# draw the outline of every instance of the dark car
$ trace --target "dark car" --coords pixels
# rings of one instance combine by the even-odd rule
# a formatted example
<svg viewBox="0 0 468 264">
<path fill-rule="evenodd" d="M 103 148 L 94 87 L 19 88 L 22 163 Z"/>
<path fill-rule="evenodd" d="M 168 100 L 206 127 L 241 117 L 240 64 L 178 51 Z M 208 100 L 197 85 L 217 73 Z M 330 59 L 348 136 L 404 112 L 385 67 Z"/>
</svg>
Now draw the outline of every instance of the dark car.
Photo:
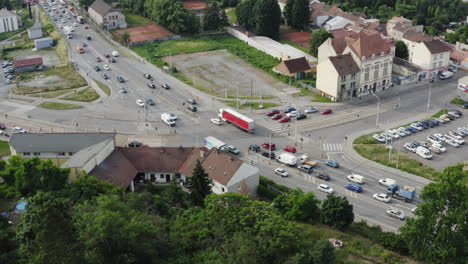
<svg viewBox="0 0 468 264">
<path fill-rule="evenodd" d="M 275 153 L 273 152 L 271 152 L 271 156 L 269 152 L 262 152 L 261 155 L 268 158 L 273 159 L 275 159 Z"/>
<path fill-rule="evenodd" d="M 125 79 L 124 78 L 120 76 L 116 76 L 116 78 L 119 82 L 120 83 L 125 83 Z"/>
<path fill-rule="evenodd" d="M 464 103 L 462 106 L 463 109 L 468 109 L 468 103 Z"/>
<path fill-rule="evenodd" d="M 460 111 L 456 109 L 452 110 L 449 110 L 449 112 L 453 112 L 461 116 L 462 115 L 464 114 Z"/>
<path fill-rule="evenodd" d="M 259 152 L 261 148 L 260 146 L 256 144 L 253 144 L 248 146 L 248 150 L 254 151 L 255 152 Z"/>
<path fill-rule="evenodd" d="M 330 176 L 326 173 L 322 172 L 315 172 L 314 175 L 316 177 L 323 180 L 328 181 L 330 180 Z"/>
<path fill-rule="evenodd" d="M 197 112 L 198 110 L 196 106 L 192 105 L 187 105 L 187 109 L 192 112 Z"/>
<path fill-rule="evenodd" d="M 167 90 L 168 89 L 170 89 L 170 86 L 167 84 L 162 84 L 161 87 Z"/>
<path fill-rule="evenodd" d="M 149 105 L 155 105 L 155 103 L 153 99 L 149 98 L 147 100 L 146 98 L 146 103 Z"/>
<path fill-rule="evenodd" d="M 110 54 L 106 54 L 104 55 L 106 58 L 110 58 Z"/>
<path fill-rule="evenodd" d="M 297 118 L 296 116 L 296 120 L 300 120 L 308 118 L 306 117 L 308 116 L 304 114 L 300 114 Z"/>
<path fill-rule="evenodd" d="M 428 120 L 423 120 L 422 122 L 426 124 L 427 126 L 431 127 L 431 128 L 435 126 L 433 123 Z"/>
<path fill-rule="evenodd" d="M 143 143 L 138 141 L 133 141 L 129 143 L 128 142 L 128 147 L 139 147 L 143 146 Z"/>
<path fill-rule="evenodd" d="M 439 121 L 438 121 L 434 119 L 428 121 L 431 122 L 433 125 L 438 126 L 439 125 Z"/>
<path fill-rule="evenodd" d="M 192 105 L 196 105 L 198 103 L 193 99 L 186 99 L 186 103 L 187 102 Z"/>
<path fill-rule="evenodd" d="M 270 111 L 265 114 L 270 117 L 280 113 L 281 112 L 277 109 L 274 109 Z"/>
<path fill-rule="evenodd" d="M 284 112 L 285 113 L 289 113 L 293 111 L 295 111 L 297 110 L 293 107 L 289 107 L 285 109 Z"/>
<path fill-rule="evenodd" d="M 116 62 L 115 58 L 110 58 L 109 61 L 111 63 L 115 63 Z"/>
<path fill-rule="evenodd" d="M 106 80 L 109 79 L 108 75 L 104 73 L 103 75 L 102 73 L 102 78 Z"/>
<path fill-rule="evenodd" d="M 97 67 L 96 65 L 95 70 L 97 72 L 101 71 L 101 69 L 98 65 Z"/>
<path fill-rule="evenodd" d="M 87 40 L 91 40 L 91 36 L 87 36 L 87 38 L 86 36 Z"/>
<path fill-rule="evenodd" d="M 156 87 L 157 86 L 153 83 L 148 83 L 147 86 L 152 89 L 155 89 Z"/>
<path fill-rule="evenodd" d="M 309 174 L 313 172 L 313 167 L 307 164 L 301 164 L 303 165 L 299 165 L 298 168 L 301 171 L 305 172 Z"/>
<path fill-rule="evenodd" d="M 422 121 L 420 121 L 416 122 L 416 123 L 425 129 L 429 128 L 428 124 Z"/>
<path fill-rule="evenodd" d="M 448 113 L 444 114 L 451 120 L 453 120 L 457 118 L 453 115 Z"/>
<path fill-rule="evenodd" d="M 356 184 L 348 184 L 344 186 L 346 187 L 345 188 L 351 191 L 358 192 L 356 193 L 361 193 L 363 189 L 362 188 L 360 185 Z"/>
</svg>

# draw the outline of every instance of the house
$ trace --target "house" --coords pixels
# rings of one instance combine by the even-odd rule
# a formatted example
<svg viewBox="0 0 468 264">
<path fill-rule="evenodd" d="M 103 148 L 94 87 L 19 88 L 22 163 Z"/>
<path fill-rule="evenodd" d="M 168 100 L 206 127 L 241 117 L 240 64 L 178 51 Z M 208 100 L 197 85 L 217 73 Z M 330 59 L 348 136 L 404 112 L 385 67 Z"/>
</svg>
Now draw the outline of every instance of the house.
<svg viewBox="0 0 468 264">
<path fill-rule="evenodd" d="M 347 20 L 352 22 L 352 24 L 362 24 L 366 21 L 360 16 L 359 16 L 345 12 L 341 9 L 335 5 L 328 6 L 324 3 L 317 1 L 312 1 L 310 5 L 310 22 L 313 27 L 324 28 L 327 22 L 332 19 L 336 17 L 340 17 Z M 337 22 L 331 22 L 334 24 Z"/>
<path fill-rule="evenodd" d="M 455 49 L 451 51 L 450 55 L 450 59 L 452 63 L 456 65 L 462 69 L 466 71 L 468 71 L 468 53 L 467 51 L 463 51 L 458 49 Z"/>
<path fill-rule="evenodd" d="M 41 38 L 43 36 L 42 27 L 40 26 L 34 26 L 28 29 L 28 36 L 30 39 L 34 39 Z"/>
<path fill-rule="evenodd" d="M 302 57 L 300 58 L 285 60 L 281 61 L 278 65 L 273 68 L 273 71 L 280 74 L 287 76 L 295 77 L 297 79 L 302 79 L 305 74 L 308 73 L 313 72 L 313 70 L 305 58 L 306 57 Z"/>
<path fill-rule="evenodd" d="M 324 28 L 327 30 L 334 30 L 341 29 L 349 25 L 353 25 L 356 24 L 352 21 L 347 19 L 340 16 L 337 16 L 329 20 L 324 24 Z"/>
<path fill-rule="evenodd" d="M 117 29 L 127 28 L 127 24 L 124 15 L 116 8 L 108 4 L 103 0 L 96 0 L 88 9 L 88 13 L 92 20 L 96 22 L 97 24 L 102 26 L 108 29 L 114 29 L 119 28 Z"/>
<path fill-rule="evenodd" d="M 46 38 L 35 39 L 34 41 L 36 50 L 45 48 L 49 48 L 53 46 L 54 44 L 54 42 L 52 38 L 50 37 L 44 37 Z"/>
<path fill-rule="evenodd" d="M 16 14 L 10 11 L 5 8 L 1 9 L 0 10 L 0 33 L 8 32 L 17 30 L 22 26 L 21 17 Z"/>
<path fill-rule="evenodd" d="M 416 82 L 420 80 L 419 76 L 423 73 L 423 69 L 417 65 L 400 58 L 396 57 L 393 58 L 392 72 L 399 77 L 397 79 L 393 78 L 393 82 L 399 85 L 404 85 Z"/>
<path fill-rule="evenodd" d="M 43 61 L 42 57 L 38 57 L 36 58 L 29 59 L 17 60 L 13 61 L 13 65 L 16 73 L 27 72 L 35 71 L 37 70 L 41 70 L 43 66 Z"/>
<path fill-rule="evenodd" d="M 319 64 L 317 70 L 317 89 L 319 89 L 320 93 L 334 101 L 343 101 L 357 96 L 357 90 L 359 86 L 360 72 L 359 67 L 354 60 L 350 53 L 329 57 L 320 63 Z"/>
<path fill-rule="evenodd" d="M 332 72 L 325 72 L 331 67 L 320 67 L 321 62 L 327 62 L 332 57 L 349 53 L 360 70 L 359 81 L 355 83 L 356 86 L 352 94 L 358 97 L 362 95 L 386 89 L 391 86 L 391 72 L 394 54 L 394 47 L 390 45 L 382 38 L 380 32 L 364 30 L 356 34 L 355 33 L 336 38 L 330 38 L 321 45 L 318 50 L 317 89 L 328 95 L 329 88 L 325 88 L 325 82 L 320 82 L 322 85 L 319 87 L 319 79 L 325 80 L 321 76 L 328 76 L 334 80 L 337 75 L 329 76 Z M 338 94 L 333 92 L 330 97 L 332 99 L 338 99 L 332 94 Z M 342 87 L 333 86 L 333 89 L 339 89 Z"/>
<path fill-rule="evenodd" d="M 227 153 L 214 149 L 208 152 L 199 148 L 189 147 L 154 147 L 132 148 L 116 147 L 114 151 L 100 164 L 93 169 L 90 174 L 95 176 L 102 181 L 108 181 L 114 185 L 126 188 L 131 191 L 135 190 L 137 184 L 149 183 L 154 184 L 169 183 L 175 180 L 185 183 L 191 175 L 198 159 L 200 161 L 205 171 L 213 181 L 212 191 L 217 194 L 228 192 L 255 193 L 259 182 L 259 170 Z"/>
<path fill-rule="evenodd" d="M 423 31 L 423 25 L 413 26 L 413 25 L 412 21 L 403 17 L 393 17 L 392 19 L 388 21 L 386 27 L 387 35 L 392 38 L 396 40 L 402 40 L 404 35 L 409 31 L 412 31 L 414 35 L 414 33 L 422 33 Z"/>
</svg>

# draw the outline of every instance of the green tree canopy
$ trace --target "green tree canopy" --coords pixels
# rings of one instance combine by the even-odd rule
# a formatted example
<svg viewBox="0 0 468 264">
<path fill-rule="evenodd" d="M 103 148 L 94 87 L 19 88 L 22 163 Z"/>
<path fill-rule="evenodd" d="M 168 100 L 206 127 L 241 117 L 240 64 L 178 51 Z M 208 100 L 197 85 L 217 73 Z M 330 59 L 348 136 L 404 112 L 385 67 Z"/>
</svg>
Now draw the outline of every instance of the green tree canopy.
<svg viewBox="0 0 468 264">
<path fill-rule="evenodd" d="M 318 48 L 329 38 L 334 38 L 333 34 L 332 34 L 324 29 L 320 29 L 313 33 L 313 35 L 309 42 L 310 48 L 310 52 L 313 56 L 318 57 Z"/>
<path fill-rule="evenodd" d="M 423 200 L 418 206 L 415 218 L 407 218 L 405 226 L 401 227 L 401 232 L 412 254 L 419 259 L 434 263 L 466 263 L 467 246 L 466 242 L 468 238 L 468 212 L 467 208 L 468 202 L 468 172 L 463 170 L 463 165 L 459 165 L 449 167 L 441 174 L 438 181 L 426 185 L 419 197 Z"/>
<path fill-rule="evenodd" d="M 273 39 L 279 39 L 279 28 L 281 20 L 281 11 L 279 7 L 278 2 L 273 0 L 245 0 L 240 3 L 236 9 L 236 14 L 239 24 L 243 26 L 248 30 L 253 31 L 255 34 L 269 37 Z"/>
<path fill-rule="evenodd" d="M 203 168 L 200 161 L 198 159 L 192 174 L 192 176 L 188 178 L 188 183 L 187 187 L 190 192 L 189 197 L 193 204 L 197 206 L 203 206 L 205 197 L 211 193 L 212 181 L 207 174 Z"/>
<path fill-rule="evenodd" d="M 320 218 L 322 223 L 335 227 L 342 230 L 349 226 L 354 220 L 353 207 L 348 201 L 345 197 L 341 197 L 332 195 L 328 195 L 326 199 L 322 203 Z"/>
<path fill-rule="evenodd" d="M 158 24 L 176 33 L 188 33 L 190 34 L 197 33 L 199 29 L 199 23 L 198 19 L 195 14 L 185 9 L 181 1 L 165 0 L 145 0 L 145 8 L 147 16 Z"/>
<path fill-rule="evenodd" d="M 207 10 L 203 20 L 203 26 L 204 30 L 219 30 L 228 25 L 228 19 L 226 14 L 223 9 L 219 8 L 215 1 Z"/>
<path fill-rule="evenodd" d="M 315 197 L 314 193 L 310 192 L 305 195 L 302 190 L 296 189 L 286 195 L 282 195 L 277 197 L 272 203 L 276 206 L 283 215 L 289 219 L 294 220 L 307 221 L 319 218 L 319 207 L 320 201 Z"/>
<path fill-rule="evenodd" d="M 407 45 L 403 42 L 403 41 L 399 40 L 395 43 L 395 56 L 402 59 L 407 60 L 409 56 Z"/>
<path fill-rule="evenodd" d="M 302 30 L 306 29 L 308 22 L 309 24 L 310 16 L 309 1 L 307 0 L 294 0 L 291 10 L 291 21 L 290 25 L 295 28 L 301 30 Z"/>
</svg>

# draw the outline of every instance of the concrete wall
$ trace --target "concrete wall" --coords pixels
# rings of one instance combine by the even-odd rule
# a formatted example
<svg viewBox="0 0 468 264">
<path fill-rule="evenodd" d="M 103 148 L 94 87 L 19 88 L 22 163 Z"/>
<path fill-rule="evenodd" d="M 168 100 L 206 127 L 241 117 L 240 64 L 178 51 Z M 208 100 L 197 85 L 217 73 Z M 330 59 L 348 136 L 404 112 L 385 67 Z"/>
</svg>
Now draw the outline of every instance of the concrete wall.
<svg viewBox="0 0 468 264">
<path fill-rule="evenodd" d="M 96 22 L 97 24 L 102 25 L 103 23 L 103 17 L 95 11 L 93 9 L 89 8 L 88 11 L 88 13 L 92 20 Z"/>
<path fill-rule="evenodd" d="M 223 185 L 216 181 L 213 181 L 212 192 L 216 194 L 222 194 L 228 192 L 229 190 L 227 186 Z"/>
<path fill-rule="evenodd" d="M 249 194 L 255 194 L 259 183 L 259 170 L 258 168 L 245 163 L 243 163 L 236 172 L 228 183 L 228 187 L 227 192 L 241 192 L 248 191 Z M 247 190 L 244 189 L 247 187 Z"/>
<path fill-rule="evenodd" d="M 30 65 L 32 66 L 19 67 L 14 69 L 15 73 L 27 72 L 31 72 L 36 70 L 38 66 L 34 65 Z"/>
<path fill-rule="evenodd" d="M 328 57 L 337 55 L 333 47 L 332 46 L 332 40 L 333 39 L 329 38 L 318 48 L 318 63 L 320 63 L 328 59 Z"/>
<path fill-rule="evenodd" d="M 53 42 L 54 43 L 52 38 L 43 38 L 41 39 L 36 39 L 35 41 L 35 45 L 36 49 L 38 49 L 49 48 L 53 46 Z"/>
<path fill-rule="evenodd" d="M 0 33 L 8 32 L 18 30 L 20 26 L 19 21 L 19 17 L 16 15 L 12 16 L 2 17 L 0 19 Z"/>
<path fill-rule="evenodd" d="M 331 100 L 336 101 L 337 95 L 338 80 L 339 76 L 330 60 L 328 59 L 319 63 L 317 69 L 317 73 L 316 88 L 320 91 L 324 93 L 326 97 L 330 98 Z"/>
</svg>

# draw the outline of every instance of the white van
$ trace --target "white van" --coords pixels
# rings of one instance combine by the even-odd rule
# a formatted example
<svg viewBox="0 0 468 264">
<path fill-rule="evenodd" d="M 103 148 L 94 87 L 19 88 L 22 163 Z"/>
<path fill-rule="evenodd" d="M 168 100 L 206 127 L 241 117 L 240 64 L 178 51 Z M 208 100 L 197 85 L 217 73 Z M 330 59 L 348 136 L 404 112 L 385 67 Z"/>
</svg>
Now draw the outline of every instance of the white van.
<svg viewBox="0 0 468 264">
<path fill-rule="evenodd" d="M 416 154 L 422 157 L 423 158 L 427 159 L 431 159 L 432 158 L 432 154 L 428 149 L 421 146 L 418 146 L 416 150 Z"/>
<path fill-rule="evenodd" d="M 117 51 L 113 51 L 112 54 L 112 56 L 117 57 L 119 57 L 119 53 Z"/>
<path fill-rule="evenodd" d="M 454 73 L 449 71 L 444 71 L 446 72 L 442 72 L 439 76 L 440 79 L 443 80 L 448 79 L 454 76 Z"/>
<path fill-rule="evenodd" d="M 365 178 L 363 176 L 355 174 L 352 174 L 347 176 L 348 181 L 349 181 L 359 184 L 363 184 L 365 182 Z"/>
<path fill-rule="evenodd" d="M 171 127 L 174 127 L 176 124 L 176 122 L 172 119 L 170 115 L 166 113 L 163 113 L 161 116 L 161 120 L 165 123 Z"/>
</svg>

